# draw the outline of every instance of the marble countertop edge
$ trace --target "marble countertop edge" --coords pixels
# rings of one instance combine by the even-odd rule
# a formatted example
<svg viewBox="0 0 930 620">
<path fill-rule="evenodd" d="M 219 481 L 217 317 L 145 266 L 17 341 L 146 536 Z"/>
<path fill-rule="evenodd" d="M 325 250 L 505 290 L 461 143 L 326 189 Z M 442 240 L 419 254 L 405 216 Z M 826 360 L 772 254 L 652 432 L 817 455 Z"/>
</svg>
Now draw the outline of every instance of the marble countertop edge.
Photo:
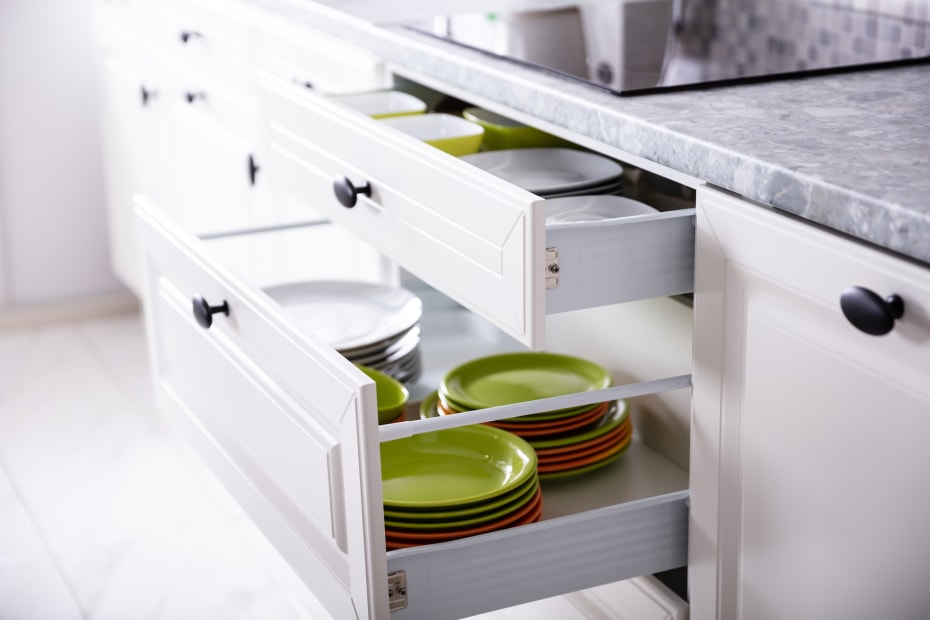
<svg viewBox="0 0 930 620">
<path fill-rule="evenodd" d="M 554 73 L 535 69 L 430 37 L 395 24 L 375 24 L 331 6 L 307 0 L 253 0 L 257 4 L 291 15 L 305 23 L 369 50 L 403 73 L 422 76 L 539 120 L 702 181 L 915 260 L 930 266 L 930 204 L 925 204 L 922 197 L 930 194 L 929 176 L 919 162 L 904 162 L 908 169 L 897 169 L 887 178 L 867 174 L 870 161 L 848 159 L 846 169 L 826 155 L 807 161 L 805 132 L 820 127 L 790 105 L 812 107 L 814 113 L 828 114 L 825 91 L 837 97 L 878 81 L 873 88 L 902 89 L 908 80 L 930 79 L 930 66 L 910 74 L 880 74 L 843 78 L 841 74 L 819 82 L 781 82 L 707 91 L 680 91 L 623 98 L 600 88 Z M 777 114 L 783 97 L 784 116 L 790 116 L 787 130 L 799 134 L 788 139 L 771 135 L 762 112 Z M 842 131 L 842 117 L 825 126 L 836 133 L 817 138 L 829 147 L 832 139 L 839 140 L 838 159 L 855 144 Z M 918 158 L 923 144 L 930 144 L 930 137 L 920 132 L 914 142 Z M 912 99 L 906 112 L 919 119 L 923 110 Z M 760 101 L 769 102 L 770 110 L 761 110 L 759 119 L 752 118 Z M 882 132 L 895 119 L 876 122 L 876 132 Z M 901 168 L 902 164 L 892 156 L 886 164 Z M 853 109 L 866 117 L 867 103 Z M 717 116 L 710 123 L 699 122 L 709 116 Z M 930 164 L 930 146 L 925 156 Z"/>
</svg>

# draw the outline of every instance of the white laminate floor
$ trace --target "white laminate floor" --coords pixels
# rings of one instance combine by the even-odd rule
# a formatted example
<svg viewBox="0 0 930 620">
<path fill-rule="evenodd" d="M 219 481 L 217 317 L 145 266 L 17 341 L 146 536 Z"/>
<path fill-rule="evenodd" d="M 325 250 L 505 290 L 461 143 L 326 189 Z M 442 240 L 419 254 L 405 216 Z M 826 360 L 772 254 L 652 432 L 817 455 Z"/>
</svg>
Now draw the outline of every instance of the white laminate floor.
<svg viewBox="0 0 930 620">
<path fill-rule="evenodd" d="M 320 617 L 299 581 L 187 447 L 167 429 L 152 405 L 142 320 L 137 313 L 12 330 L 0 330 L 0 620 L 132 620 L 257 618 L 280 620 Z"/>
</svg>

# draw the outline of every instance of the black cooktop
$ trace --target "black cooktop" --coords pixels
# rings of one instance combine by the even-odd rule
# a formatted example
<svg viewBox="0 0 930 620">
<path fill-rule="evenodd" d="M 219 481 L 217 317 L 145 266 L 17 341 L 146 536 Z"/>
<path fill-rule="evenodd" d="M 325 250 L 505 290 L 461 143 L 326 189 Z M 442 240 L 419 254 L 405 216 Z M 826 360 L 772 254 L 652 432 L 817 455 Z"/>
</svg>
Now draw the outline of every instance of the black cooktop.
<svg viewBox="0 0 930 620">
<path fill-rule="evenodd" d="M 623 95 L 764 80 L 930 61 L 930 0 L 586 0 L 540 10 L 448 14 L 406 24 L 410 28 L 501 57 L 584 80 Z"/>
</svg>

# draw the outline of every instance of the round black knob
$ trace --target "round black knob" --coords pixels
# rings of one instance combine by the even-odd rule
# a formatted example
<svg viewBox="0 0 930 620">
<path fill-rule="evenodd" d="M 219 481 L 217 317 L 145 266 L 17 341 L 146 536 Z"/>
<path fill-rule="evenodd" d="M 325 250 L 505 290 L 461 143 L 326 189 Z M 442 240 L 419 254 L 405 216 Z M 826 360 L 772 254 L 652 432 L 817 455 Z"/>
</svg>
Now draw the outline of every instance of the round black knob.
<svg viewBox="0 0 930 620">
<path fill-rule="evenodd" d="M 180 34 L 180 39 L 183 43 L 187 43 L 191 40 L 197 38 L 202 37 L 202 33 L 195 31 L 182 31 Z"/>
<path fill-rule="evenodd" d="M 359 194 L 371 197 L 371 184 L 366 182 L 364 186 L 356 187 L 346 176 L 341 176 L 334 179 L 333 184 L 333 190 L 338 202 L 347 208 L 353 208 L 357 203 L 357 198 Z"/>
<path fill-rule="evenodd" d="M 192 300 L 193 313 L 199 325 L 205 329 L 209 329 L 213 322 L 213 314 L 220 313 L 229 316 L 229 308 L 228 303 L 224 300 L 220 305 L 212 306 L 201 296 L 195 296 Z"/>
<path fill-rule="evenodd" d="M 184 93 L 184 97 L 189 104 L 194 104 L 198 100 L 205 100 L 207 95 L 203 92 L 188 91 Z"/>
<path fill-rule="evenodd" d="M 157 91 L 148 89 L 143 85 L 141 85 L 141 101 L 143 106 L 147 106 L 149 102 L 157 96 Z"/>
<path fill-rule="evenodd" d="M 904 311 L 904 303 L 902 298 L 895 293 L 884 299 L 874 292 L 866 288 L 856 286 L 848 288 L 841 293 L 840 304 L 843 313 L 853 326 L 865 333 L 872 335 L 883 335 L 888 333 L 893 329 L 896 319 L 902 318 Z"/>
</svg>

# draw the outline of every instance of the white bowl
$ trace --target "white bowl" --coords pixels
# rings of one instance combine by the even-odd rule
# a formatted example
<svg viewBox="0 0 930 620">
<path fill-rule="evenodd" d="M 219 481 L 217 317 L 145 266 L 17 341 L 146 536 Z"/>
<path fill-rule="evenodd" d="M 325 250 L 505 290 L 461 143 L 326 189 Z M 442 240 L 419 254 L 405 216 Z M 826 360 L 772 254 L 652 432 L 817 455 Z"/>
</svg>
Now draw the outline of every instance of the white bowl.
<svg viewBox="0 0 930 620">
<path fill-rule="evenodd" d="M 330 96 L 329 99 L 374 118 L 386 118 L 418 114 L 422 114 L 426 109 L 426 103 L 414 96 L 404 92 L 392 90 L 377 91 Z"/>
<path fill-rule="evenodd" d="M 592 195 L 588 196 L 575 196 L 546 199 L 546 225 L 577 222 L 589 222 L 657 213 L 656 209 L 644 203 L 625 197 L 613 195 Z"/>
<path fill-rule="evenodd" d="M 480 146 L 484 131 L 480 125 L 451 114 L 434 113 L 420 115 L 396 117 L 383 119 L 381 122 L 395 129 L 434 146 L 448 153 L 458 156 L 475 153 Z"/>
</svg>

